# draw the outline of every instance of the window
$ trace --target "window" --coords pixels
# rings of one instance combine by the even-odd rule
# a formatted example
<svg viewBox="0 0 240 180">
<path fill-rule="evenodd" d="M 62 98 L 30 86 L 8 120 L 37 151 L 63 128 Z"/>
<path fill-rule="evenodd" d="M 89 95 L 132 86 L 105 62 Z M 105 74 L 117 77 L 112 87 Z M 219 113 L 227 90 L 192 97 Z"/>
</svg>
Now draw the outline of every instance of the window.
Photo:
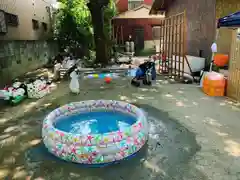
<svg viewBox="0 0 240 180">
<path fill-rule="evenodd" d="M 39 28 L 39 22 L 36 20 L 32 19 L 32 25 L 34 30 L 40 29 Z"/>
<path fill-rule="evenodd" d="M 144 3 L 144 0 L 128 0 L 128 10 L 130 10 L 138 7 Z"/>
<path fill-rule="evenodd" d="M 19 23 L 18 16 L 13 14 L 7 13 L 5 13 L 6 23 L 6 24 L 11 26 L 15 26 L 15 27 L 19 25 Z"/>
<path fill-rule="evenodd" d="M 5 15 L 4 11 L 0 10 L 0 33 L 2 34 L 3 32 L 3 34 L 7 33 L 7 29 Z"/>
<path fill-rule="evenodd" d="M 162 27 L 158 26 L 154 26 L 152 27 L 152 31 L 153 35 L 152 33 L 153 39 L 160 39 L 161 38 L 160 35 L 161 37 L 160 32 L 160 28 Z"/>
<path fill-rule="evenodd" d="M 46 32 L 48 29 L 48 28 L 46 23 L 42 22 L 42 26 L 44 31 Z"/>
</svg>

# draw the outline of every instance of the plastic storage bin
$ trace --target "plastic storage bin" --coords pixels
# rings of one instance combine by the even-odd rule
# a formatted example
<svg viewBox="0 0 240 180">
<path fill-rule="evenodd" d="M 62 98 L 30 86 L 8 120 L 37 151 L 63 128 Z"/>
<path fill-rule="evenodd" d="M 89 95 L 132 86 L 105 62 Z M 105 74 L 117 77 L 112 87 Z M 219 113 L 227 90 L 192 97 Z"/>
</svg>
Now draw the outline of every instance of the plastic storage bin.
<svg viewBox="0 0 240 180">
<path fill-rule="evenodd" d="M 204 93 L 210 96 L 224 96 L 225 94 L 226 80 L 223 75 L 215 72 L 208 72 L 204 77 L 203 82 L 203 86 L 202 88 Z"/>
</svg>

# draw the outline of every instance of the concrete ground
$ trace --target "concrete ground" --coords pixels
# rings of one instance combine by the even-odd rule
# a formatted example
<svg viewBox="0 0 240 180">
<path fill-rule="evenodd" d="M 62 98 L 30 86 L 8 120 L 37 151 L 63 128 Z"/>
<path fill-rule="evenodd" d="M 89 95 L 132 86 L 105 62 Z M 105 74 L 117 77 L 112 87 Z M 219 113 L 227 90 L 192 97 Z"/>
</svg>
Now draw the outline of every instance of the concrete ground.
<svg viewBox="0 0 240 180">
<path fill-rule="evenodd" d="M 74 95 L 69 92 L 68 81 L 57 84 L 57 89 L 47 96 L 39 100 L 27 100 L 20 105 L 13 107 L 6 108 L 0 111 L 0 179 L 24 179 L 31 177 L 31 179 L 68 180 L 163 180 L 235 180 L 240 179 L 240 110 L 237 105 L 224 98 L 213 98 L 205 96 L 195 85 L 171 84 L 159 79 L 153 87 L 144 87 L 138 88 L 132 87 L 127 79 L 114 80 L 111 85 L 105 85 L 100 81 L 90 80 L 80 81 L 81 91 L 80 95 Z M 91 99 L 114 99 L 127 101 L 136 105 L 146 111 L 148 115 L 150 131 L 150 137 L 147 145 L 134 158 L 116 165 L 102 168 L 94 169 L 85 168 L 78 165 L 64 162 L 50 155 L 45 149 L 41 141 L 41 123 L 45 116 L 52 110 L 62 105 L 73 101 L 88 100 Z"/>
</svg>

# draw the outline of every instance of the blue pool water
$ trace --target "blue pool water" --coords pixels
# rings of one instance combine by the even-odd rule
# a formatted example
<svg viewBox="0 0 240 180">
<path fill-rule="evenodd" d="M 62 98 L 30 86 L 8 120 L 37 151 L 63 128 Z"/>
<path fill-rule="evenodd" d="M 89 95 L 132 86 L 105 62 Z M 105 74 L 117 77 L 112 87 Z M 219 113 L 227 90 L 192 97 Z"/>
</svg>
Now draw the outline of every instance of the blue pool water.
<svg viewBox="0 0 240 180">
<path fill-rule="evenodd" d="M 123 130 L 136 122 L 136 118 L 132 116 L 122 113 L 118 112 L 114 112 L 108 111 L 110 112 L 88 112 L 70 116 L 62 117 L 58 119 L 55 125 L 55 128 L 67 132 L 85 135 L 90 134 L 96 134 L 101 133 L 101 134 L 114 131 Z"/>
</svg>

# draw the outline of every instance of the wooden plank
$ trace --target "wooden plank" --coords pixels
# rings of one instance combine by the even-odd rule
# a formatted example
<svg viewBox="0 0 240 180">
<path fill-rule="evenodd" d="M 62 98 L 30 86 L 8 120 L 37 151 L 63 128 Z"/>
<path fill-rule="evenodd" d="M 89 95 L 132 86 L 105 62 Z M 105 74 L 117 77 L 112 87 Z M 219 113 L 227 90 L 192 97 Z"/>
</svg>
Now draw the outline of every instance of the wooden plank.
<svg viewBox="0 0 240 180">
<path fill-rule="evenodd" d="M 184 65 L 185 65 L 184 61 L 186 60 L 188 64 L 188 60 L 186 58 L 185 60 L 186 54 L 186 40 L 187 42 L 186 36 L 187 32 L 185 31 L 187 30 L 186 25 L 186 11 L 185 9 L 183 16 L 183 36 L 182 34 L 183 38 L 183 45 L 182 43 L 183 47 L 182 56 L 183 56 L 182 69 L 182 75 L 181 75 L 183 79 L 184 75 Z"/>
<path fill-rule="evenodd" d="M 174 26 L 175 21 L 175 17 L 173 17 L 171 21 L 171 77 L 175 72 L 173 67 L 174 61 L 173 57 L 174 49 L 174 30 L 175 24 Z"/>
<path fill-rule="evenodd" d="M 161 61 L 160 63 L 161 58 L 160 58 L 162 54 L 163 48 L 162 50 L 163 44 L 163 24 L 162 22 L 159 31 L 160 29 L 160 41 L 159 45 L 160 43 L 159 47 L 160 45 L 159 49 L 160 47 L 159 58 L 159 62 L 158 66 L 159 66 L 158 72 L 161 73 Z"/>
<path fill-rule="evenodd" d="M 120 35 L 121 39 L 121 44 L 125 45 L 124 44 L 124 43 L 123 30 L 123 26 L 121 24 L 121 37 Z"/>
<path fill-rule="evenodd" d="M 174 53 L 175 55 L 174 58 L 175 56 L 175 61 L 174 66 L 175 64 L 174 68 L 175 72 L 174 73 L 176 76 L 177 68 L 177 63 L 178 49 L 177 43 L 178 39 L 178 23 L 177 25 L 178 20 L 178 16 L 175 16 L 175 38 L 174 40 L 175 48 L 174 52 L 175 51 Z"/>
<path fill-rule="evenodd" d="M 164 21 L 163 32 L 164 30 L 163 41 L 163 51 L 162 55 L 165 55 L 166 53 L 166 18 Z M 165 69 L 165 64 L 162 60 L 161 65 L 162 63 L 162 74 Z"/>
<path fill-rule="evenodd" d="M 240 41 L 238 40 L 236 40 L 236 44 L 235 55 L 236 60 L 235 58 L 236 62 L 236 89 L 237 99 L 240 100 L 240 50 L 239 52 L 240 45 Z"/>
<path fill-rule="evenodd" d="M 234 31 L 232 35 L 232 39 L 231 50 L 230 58 L 229 75 L 228 80 L 227 95 L 235 99 L 237 99 L 237 86 L 240 86 L 237 83 L 236 78 L 237 80 L 236 67 L 236 37 L 237 33 Z"/>
<path fill-rule="evenodd" d="M 167 18 L 164 19 L 160 34 L 160 44 L 161 50 L 162 50 L 160 55 L 164 55 L 168 58 L 169 62 L 161 62 L 161 64 L 159 64 L 159 68 L 163 71 L 168 68 L 168 75 L 170 76 L 174 76 L 180 80 L 183 77 L 184 73 L 184 58 L 186 55 L 186 12 L 181 12 L 183 13 L 176 14 Z"/>
<path fill-rule="evenodd" d="M 169 63 L 170 58 L 169 60 L 170 56 L 170 51 L 169 47 L 170 39 L 170 20 L 172 19 L 167 19 L 166 34 L 166 51 L 167 49 L 166 56 L 168 61 L 169 62 L 165 61 L 165 66 L 168 70 L 167 69 L 168 74 L 172 72 L 169 72 L 169 65 L 170 61 Z"/>
<path fill-rule="evenodd" d="M 178 74 L 178 78 L 181 79 L 181 78 L 180 75 L 181 77 L 180 71 L 182 70 L 181 67 L 181 63 L 182 59 L 181 61 L 183 55 L 182 52 L 182 44 L 181 43 L 183 38 L 182 37 L 182 25 L 181 20 L 182 22 L 182 16 L 180 16 L 179 21 L 180 22 L 179 25 L 179 29 L 180 33 L 179 42 L 178 47 L 179 45 L 179 60 L 180 62 L 178 64 L 178 70 L 179 68 Z"/>
</svg>

